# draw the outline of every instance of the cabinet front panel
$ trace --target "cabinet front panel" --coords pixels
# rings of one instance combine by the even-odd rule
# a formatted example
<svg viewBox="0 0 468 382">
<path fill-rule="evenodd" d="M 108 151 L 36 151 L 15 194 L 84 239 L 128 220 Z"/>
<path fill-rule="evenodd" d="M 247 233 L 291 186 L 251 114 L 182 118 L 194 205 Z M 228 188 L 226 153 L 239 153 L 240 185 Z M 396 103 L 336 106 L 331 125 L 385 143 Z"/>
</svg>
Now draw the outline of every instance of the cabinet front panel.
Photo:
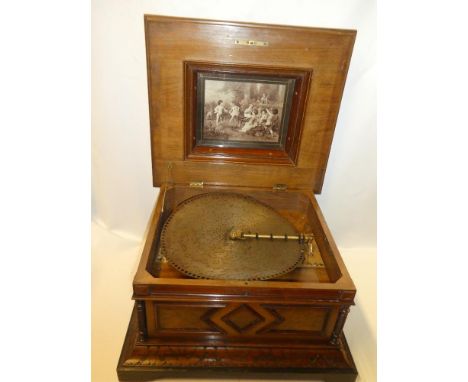
<svg viewBox="0 0 468 382">
<path fill-rule="evenodd" d="M 229 303 L 225 304 L 207 303 L 172 303 L 152 301 L 146 301 L 148 336 L 156 338 L 172 337 L 187 333 L 192 338 L 209 335 L 210 338 L 227 339 L 285 340 L 290 339 L 306 340 L 311 339 L 325 340 L 330 338 L 337 319 L 339 306 L 331 306 L 299 305 L 248 303 Z"/>
</svg>

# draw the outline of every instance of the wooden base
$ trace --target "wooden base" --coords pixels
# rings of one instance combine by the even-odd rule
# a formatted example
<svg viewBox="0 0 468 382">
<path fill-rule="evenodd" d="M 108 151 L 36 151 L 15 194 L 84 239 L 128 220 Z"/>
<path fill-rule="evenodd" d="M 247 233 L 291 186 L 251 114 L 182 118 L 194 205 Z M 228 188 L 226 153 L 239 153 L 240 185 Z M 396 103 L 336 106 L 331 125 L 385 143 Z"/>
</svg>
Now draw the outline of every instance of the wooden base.
<svg viewBox="0 0 468 382">
<path fill-rule="evenodd" d="M 149 381 L 161 378 L 224 378 L 295 379 L 318 380 L 328 382 L 354 382 L 358 374 L 344 335 L 341 335 L 338 345 L 312 345 L 304 347 L 279 348 L 271 347 L 223 346 L 185 346 L 163 345 L 158 346 L 148 345 L 138 341 L 138 329 L 136 308 L 132 314 L 117 368 L 118 377 L 120 381 Z"/>
</svg>

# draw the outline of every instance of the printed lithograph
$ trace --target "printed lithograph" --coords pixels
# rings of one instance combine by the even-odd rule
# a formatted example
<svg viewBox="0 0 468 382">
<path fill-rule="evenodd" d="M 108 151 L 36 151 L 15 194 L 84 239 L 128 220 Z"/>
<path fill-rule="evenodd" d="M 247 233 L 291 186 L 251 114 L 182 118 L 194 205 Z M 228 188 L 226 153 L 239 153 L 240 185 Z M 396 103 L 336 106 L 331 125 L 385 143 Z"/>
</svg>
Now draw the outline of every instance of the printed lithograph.
<svg viewBox="0 0 468 382">
<path fill-rule="evenodd" d="M 263 76 L 252 76 L 233 74 L 211 74 L 201 73 L 198 78 L 197 94 L 198 104 L 197 138 L 200 144 L 233 146 L 238 147 L 262 147 L 283 145 L 286 136 L 290 110 L 291 100 L 294 88 L 295 79 L 281 79 Z"/>
</svg>

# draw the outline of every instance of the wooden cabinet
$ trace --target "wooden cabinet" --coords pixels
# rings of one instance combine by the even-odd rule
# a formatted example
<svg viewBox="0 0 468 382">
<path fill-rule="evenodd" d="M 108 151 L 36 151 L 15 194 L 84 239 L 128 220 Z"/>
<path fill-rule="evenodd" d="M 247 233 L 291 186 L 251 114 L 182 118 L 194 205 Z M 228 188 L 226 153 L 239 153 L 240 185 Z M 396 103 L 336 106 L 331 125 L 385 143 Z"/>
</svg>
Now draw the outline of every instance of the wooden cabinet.
<svg viewBox="0 0 468 382">
<path fill-rule="evenodd" d="M 321 189 L 356 31 L 264 25 L 148 16 L 145 20 L 147 50 L 153 174 L 154 185 L 161 188 L 149 225 L 145 246 L 133 284 L 135 306 L 118 367 L 120 380 L 139 380 L 170 376 L 195 376 L 219 372 L 245 373 L 296 373 L 297 377 L 312 376 L 330 381 L 354 381 L 357 372 L 342 331 L 349 309 L 354 303 L 356 289 L 336 246 L 315 198 Z M 263 281 L 197 279 L 183 274 L 169 264 L 161 254 L 160 241 L 162 227 L 176 207 L 193 196 L 213 192 L 228 192 L 247 196 L 273 208 L 290 222 L 298 232 L 313 233 L 313 239 L 302 263 L 291 272 Z M 213 68 L 219 72 L 224 70 L 229 81 L 253 81 L 261 89 L 262 83 L 275 74 L 292 82 L 291 107 L 282 107 L 278 98 L 269 104 L 266 95 L 256 101 L 261 112 L 280 108 L 284 134 L 257 118 L 255 134 L 241 136 L 252 143 L 237 145 L 231 140 L 225 149 L 219 137 L 197 148 L 196 137 L 211 127 L 210 135 L 224 131 L 223 139 L 230 139 L 227 131 L 244 132 L 240 120 L 232 125 L 232 119 L 242 113 L 246 116 L 255 94 L 246 103 L 243 93 L 230 101 L 231 113 L 230 125 L 208 114 L 204 105 L 196 100 L 198 82 L 193 77 L 195 73 L 187 62 L 203 62 L 202 68 Z M 228 100 L 217 104 L 227 109 Z M 294 143 L 286 143 L 290 136 Z"/>
</svg>

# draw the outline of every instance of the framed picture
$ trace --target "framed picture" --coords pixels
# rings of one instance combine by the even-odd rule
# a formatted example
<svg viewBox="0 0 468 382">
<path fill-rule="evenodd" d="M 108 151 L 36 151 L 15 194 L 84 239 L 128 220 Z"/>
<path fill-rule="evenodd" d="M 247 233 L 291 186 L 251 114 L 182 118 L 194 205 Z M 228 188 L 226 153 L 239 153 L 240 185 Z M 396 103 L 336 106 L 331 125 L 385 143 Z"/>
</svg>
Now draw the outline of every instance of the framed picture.
<svg viewBox="0 0 468 382">
<path fill-rule="evenodd" d="M 186 90 L 186 159 L 221 159 L 234 161 L 288 164 L 294 165 L 299 144 L 306 92 L 312 71 L 292 69 L 207 63 L 185 62 Z"/>
</svg>

